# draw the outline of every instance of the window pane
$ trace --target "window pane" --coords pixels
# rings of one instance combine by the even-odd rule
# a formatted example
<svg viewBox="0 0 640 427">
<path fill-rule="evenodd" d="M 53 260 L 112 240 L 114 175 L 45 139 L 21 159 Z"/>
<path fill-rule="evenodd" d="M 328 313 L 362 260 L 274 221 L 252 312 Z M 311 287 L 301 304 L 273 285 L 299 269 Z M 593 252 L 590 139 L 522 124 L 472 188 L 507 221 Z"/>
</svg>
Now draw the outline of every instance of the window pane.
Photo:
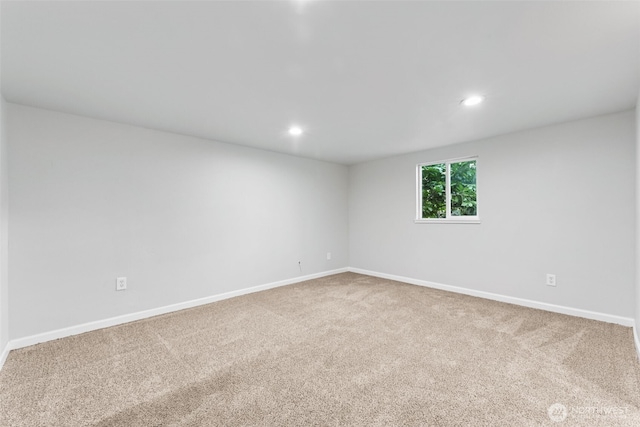
<svg viewBox="0 0 640 427">
<path fill-rule="evenodd" d="M 450 164 L 451 174 L 451 216 L 477 216 L 476 174 L 476 160 L 454 163 Z"/>
<path fill-rule="evenodd" d="M 436 164 L 434 165 L 422 166 L 422 218 L 446 218 L 446 164 Z"/>
</svg>

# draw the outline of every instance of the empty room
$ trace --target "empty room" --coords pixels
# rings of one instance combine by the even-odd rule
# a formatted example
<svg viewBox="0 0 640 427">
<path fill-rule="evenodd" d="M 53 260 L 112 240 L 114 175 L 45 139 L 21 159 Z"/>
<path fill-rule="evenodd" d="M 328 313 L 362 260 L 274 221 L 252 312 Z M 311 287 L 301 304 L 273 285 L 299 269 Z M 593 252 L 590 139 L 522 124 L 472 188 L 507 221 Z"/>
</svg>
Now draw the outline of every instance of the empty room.
<svg viewBox="0 0 640 427">
<path fill-rule="evenodd" d="M 640 105 L 640 1 L 384 1 L 296 0 L 229 1 L 0 1 L 0 426 L 639 426 L 640 422 Z"/>
</svg>

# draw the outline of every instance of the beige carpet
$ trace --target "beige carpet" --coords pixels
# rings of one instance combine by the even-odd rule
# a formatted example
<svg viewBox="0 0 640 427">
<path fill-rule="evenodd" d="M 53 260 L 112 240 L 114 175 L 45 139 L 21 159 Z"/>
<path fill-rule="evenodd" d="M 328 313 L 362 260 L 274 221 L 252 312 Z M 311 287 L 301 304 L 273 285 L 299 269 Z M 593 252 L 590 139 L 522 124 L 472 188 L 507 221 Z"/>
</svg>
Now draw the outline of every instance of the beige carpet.
<svg viewBox="0 0 640 427">
<path fill-rule="evenodd" d="M 314 425 L 321 426 L 352 425 L 499 426 L 568 425 L 640 426 L 640 372 L 630 328 L 576 318 L 350 273 L 346 273 L 227 300 L 205 306 L 12 351 L 0 375 L 0 426 L 155 426 Z"/>
</svg>

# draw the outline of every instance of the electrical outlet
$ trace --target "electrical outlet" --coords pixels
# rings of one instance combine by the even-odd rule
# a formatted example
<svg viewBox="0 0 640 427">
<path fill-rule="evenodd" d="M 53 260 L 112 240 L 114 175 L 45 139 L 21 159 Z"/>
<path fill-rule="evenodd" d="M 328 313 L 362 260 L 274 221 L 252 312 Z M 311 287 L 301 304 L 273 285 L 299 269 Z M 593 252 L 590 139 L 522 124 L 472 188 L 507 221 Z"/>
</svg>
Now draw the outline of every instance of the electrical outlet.
<svg viewBox="0 0 640 427">
<path fill-rule="evenodd" d="M 118 277 L 116 280 L 116 289 L 117 291 L 126 290 L 127 286 L 127 278 L 125 277 Z"/>
<path fill-rule="evenodd" d="M 546 285 L 549 286 L 556 286 L 556 275 L 554 274 L 547 274 L 546 277 Z"/>
<path fill-rule="evenodd" d="M 331 252 L 327 252 L 326 260 L 327 258 L 327 260 L 331 260 L 332 257 Z"/>
</svg>

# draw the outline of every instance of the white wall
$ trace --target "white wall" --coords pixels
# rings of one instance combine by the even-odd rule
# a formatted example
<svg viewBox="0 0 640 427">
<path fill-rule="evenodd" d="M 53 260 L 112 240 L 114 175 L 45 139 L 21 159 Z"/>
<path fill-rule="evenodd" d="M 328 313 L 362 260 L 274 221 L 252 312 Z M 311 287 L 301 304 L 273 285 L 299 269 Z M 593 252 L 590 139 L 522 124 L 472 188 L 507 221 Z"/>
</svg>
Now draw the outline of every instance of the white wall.
<svg viewBox="0 0 640 427">
<path fill-rule="evenodd" d="M 635 133 L 638 111 L 604 116 L 347 167 L 5 103 L 1 106 L 7 116 L 11 165 L 7 181 L 7 152 L 0 150 L 0 208 L 0 234 L 7 235 L 6 205 L 11 216 L 9 268 L 11 311 L 7 319 L 7 279 L 1 277 L 0 318 L 6 344 L 8 320 L 11 339 L 285 279 L 345 267 L 353 267 L 626 317 L 640 313 L 640 279 L 634 284 L 636 210 L 634 202 L 635 145 L 640 139 Z M 416 163 L 479 154 L 480 224 L 415 224 L 415 167 Z M 115 293 L 115 277 L 122 275 L 129 278 L 129 290 Z M 558 288 L 544 286 L 544 273 L 558 274 Z M 6 237 L 0 255 L 6 257 Z M 324 257 L 331 250 L 331 262 Z"/>
<path fill-rule="evenodd" d="M 8 292 L 8 157 L 6 127 L 6 117 L 7 105 L 3 97 L 0 95 L 0 367 L 2 364 L 1 355 L 7 344 L 9 339 L 9 315 Z"/>
<path fill-rule="evenodd" d="M 347 167 L 338 165 L 38 109 L 8 103 L 10 170 L 10 224 L 11 244 L 9 278 L 11 298 L 10 339 L 14 339 L 79 324 L 348 266 Z M 128 291 L 115 292 L 115 277 L 128 276 Z M 332 251 L 332 261 L 326 261 L 326 252 Z M 302 260 L 302 273 L 297 263 Z"/>
<path fill-rule="evenodd" d="M 635 322 L 636 345 L 640 344 L 640 315 L 640 93 L 639 91 L 636 107 L 636 192 L 636 255 L 635 264 L 636 268 L 635 307 Z M 640 355 L 640 346 L 637 349 Z"/>
<path fill-rule="evenodd" d="M 6 120 L 5 116 L 6 108 L 6 104 L 2 95 L 0 86 L 0 369 L 4 362 L 3 352 L 8 342 L 9 331 L 8 330 L 8 320 L 9 312 L 8 301 L 7 260 L 8 238 L 7 229 L 8 221 L 8 158 L 7 153 Z M 0 13 L 1 15 L 2 6 L 0 2 Z"/>
<path fill-rule="evenodd" d="M 349 209 L 350 263 L 352 267 L 531 300 L 630 318 L 634 318 L 635 186 L 635 116 L 633 111 L 583 120 L 356 165 L 350 168 Z M 479 212 L 482 224 L 415 224 L 416 163 L 478 155 Z M 545 286 L 545 273 L 557 274 L 557 288 Z"/>
</svg>

